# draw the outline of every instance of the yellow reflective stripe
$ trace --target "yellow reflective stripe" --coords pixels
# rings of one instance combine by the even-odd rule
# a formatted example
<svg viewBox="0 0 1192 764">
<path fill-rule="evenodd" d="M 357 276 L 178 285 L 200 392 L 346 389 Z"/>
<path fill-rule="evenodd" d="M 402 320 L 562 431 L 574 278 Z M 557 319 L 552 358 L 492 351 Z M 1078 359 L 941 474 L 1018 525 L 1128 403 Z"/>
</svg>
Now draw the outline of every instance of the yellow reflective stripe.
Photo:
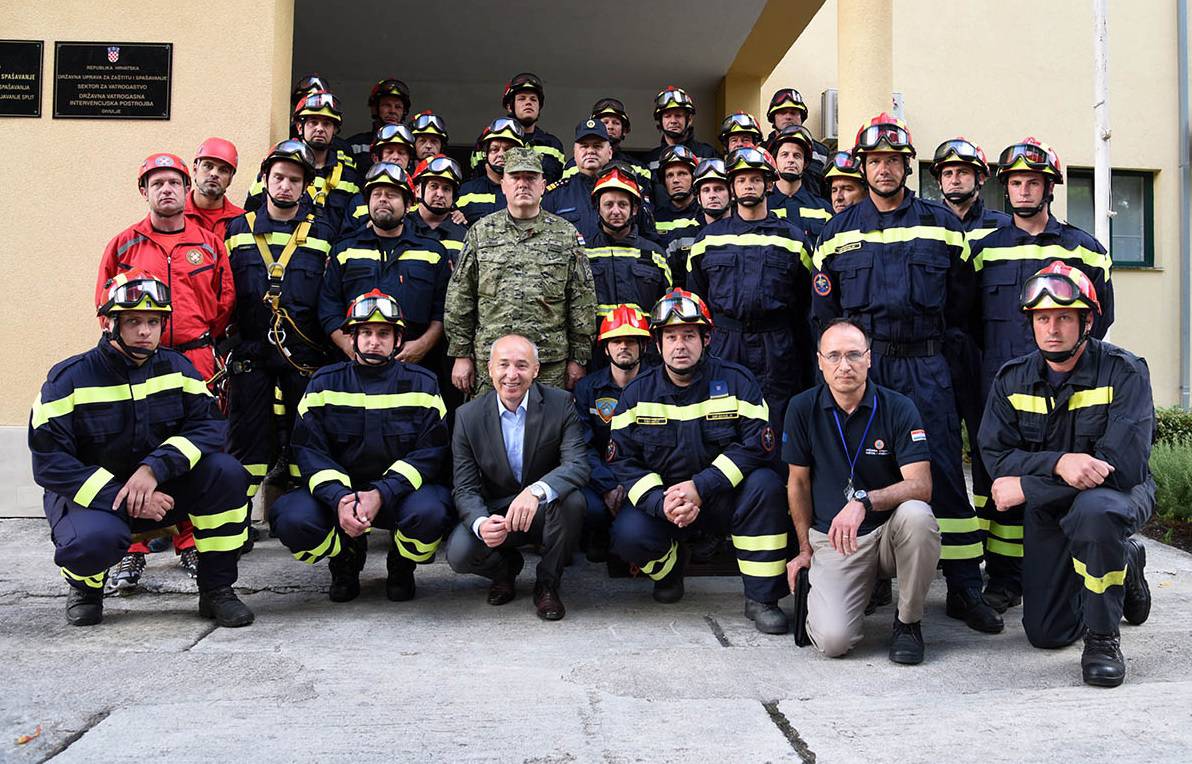
<svg viewBox="0 0 1192 764">
<path fill-rule="evenodd" d="M 663 482 L 661 476 L 657 473 L 652 472 L 647 474 L 634 483 L 628 492 L 627 497 L 632 504 L 636 505 L 640 500 L 650 489 L 663 487 Z"/>
<path fill-rule="evenodd" d="M 969 256 L 969 247 L 964 233 L 939 226 L 908 226 L 881 230 L 864 232 L 857 230 L 841 231 L 820 245 L 815 254 L 814 259 L 814 268 L 821 269 L 826 258 L 836 253 L 839 247 L 858 242 L 866 242 L 880 244 L 890 244 L 908 242 L 920 239 L 936 240 L 961 249 L 961 260 L 967 260 Z"/>
<path fill-rule="evenodd" d="M 731 540 L 736 549 L 744 551 L 785 551 L 788 543 L 788 533 L 754 536 L 746 536 L 732 535 Z"/>
<path fill-rule="evenodd" d="M 208 515 L 199 515 L 191 514 L 190 519 L 195 529 L 200 531 L 213 530 L 223 525 L 231 523 L 243 523 L 247 521 L 248 511 L 248 504 L 216 514 Z"/>
<path fill-rule="evenodd" d="M 39 394 L 34 402 L 31 419 L 31 426 L 35 429 L 45 424 L 51 419 L 71 413 L 77 406 L 98 403 L 109 403 L 130 400 L 145 400 L 149 395 L 181 388 L 184 392 L 209 396 L 210 392 L 202 381 L 186 376 L 179 371 L 146 380 L 131 386 L 126 384 L 105 386 L 79 387 L 63 398 L 43 403 Z"/>
<path fill-rule="evenodd" d="M 724 454 L 721 454 L 713 460 L 712 465 L 721 471 L 728 479 L 734 488 L 740 484 L 744 477 L 741 471 L 735 463 L 728 457 Z"/>
<path fill-rule="evenodd" d="M 1029 413 L 1048 414 L 1048 400 L 1042 397 L 1019 393 L 1009 394 L 1008 399 L 1012 407 L 1016 410 Z"/>
<path fill-rule="evenodd" d="M 578 167 L 574 165 L 565 168 L 560 178 L 560 180 L 566 179 L 578 173 Z"/>
<path fill-rule="evenodd" d="M 979 495 L 973 495 L 973 503 L 974 507 L 979 509 L 985 507 L 989 500 L 989 496 Z M 979 519 L 982 529 L 987 529 L 988 520 Z"/>
<path fill-rule="evenodd" d="M 658 233 L 665 233 L 682 228 L 695 227 L 699 227 L 699 221 L 693 218 L 680 218 L 670 221 L 655 221 L 655 227 Z"/>
<path fill-rule="evenodd" d="M 784 219 L 788 219 L 788 210 L 784 207 L 780 207 L 772 211 L 777 218 Z"/>
<path fill-rule="evenodd" d="M 610 257 L 620 257 L 637 258 L 641 256 L 642 251 L 636 248 L 619 246 L 609 246 L 605 247 L 595 247 L 585 249 L 587 256 L 591 259 Z"/>
<path fill-rule="evenodd" d="M 973 559 L 983 557 L 983 545 L 980 541 L 975 543 L 963 545 L 954 545 L 946 543 L 941 543 L 940 559 Z"/>
<path fill-rule="evenodd" d="M 202 456 L 202 452 L 188 438 L 180 436 L 171 436 L 161 443 L 162 446 L 172 446 L 182 454 L 188 461 L 189 467 L 193 469 Z"/>
<path fill-rule="evenodd" d="M 975 229 L 967 233 L 966 237 L 970 243 L 981 240 L 998 229 L 994 228 L 985 228 L 981 229 Z"/>
<path fill-rule="evenodd" d="M 831 219 L 833 213 L 819 208 L 801 207 L 799 209 L 800 217 L 804 219 L 817 219 L 826 221 Z"/>
<path fill-rule="evenodd" d="M 225 245 L 228 250 L 241 246 L 251 246 L 256 249 L 255 235 L 251 232 L 232 235 L 226 240 Z M 271 232 L 261 235 L 267 245 L 272 246 L 285 247 L 290 241 L 293 233 Z M 328 241 L 314 237 L 308 237 L 300 245 L 325 254 L 330 251 L 331 245 Z"/>
<path fill-rule="evenodd" d="M 328 405 L 336 405 L 367 409 L 390 409 L 402 407 L 421 408 L 429 408 L 438 411 L 440 417 L 445 416 L 445 406 L 440 396 L 436 394 L 418 392 L 387 394 L 374 394 L 342 392 L 330 390 L 324 390 L 305 394 L 299 403 L 298 410 L 299 416 L 304 416 L 312 408 Z"/>
<path fill-rule="evenodd" d="M 806 251 L 802 243 L 798 240 L 774 234 L 723 234 L 707 236 L 693 244 L 689 253 L 689 264 L 694 258 L 702 255 L 710 248 L 720 246 L 774 246 L 795 253 L 802 253 Z"/>
<path fill-rule="evenodd" d="M 66 567 L 61 567 L 60 571 L 63 577 L 72 580 L 80 582 L 91 588 L 102 588 L 105 571 L 89 576 L 81 576 L 69 571 Z"/>
<path fill-rule="evenodd" d="M 986 519 L 980 519 L 981 528 L 986 532 L 1004 539 L 1022 539 L 1024 536 L 1024 530 L 1022 525 L 1005 525 Z"/>
<path fill-rule="evenodd" d="M 989 553 L 1003 556 L 1020 558 L 1024 556 L 1023 547 L 1022 543 L 1009 542 L 993 537 L 986 538 L 986 549 Z"/>
<path fill-rule="evenodd" d="M 246 526 L 240 533 L 230 536 L 203 537 L 195 535 L 195 548 L 200 553 L 238 551 L 247 541 L 248 535 Z"/>
<path fill-rule="evenodd" d="M 478 204 L 483 203 L 495 204 L 496 200 L 496 195 L 492 193 L 469 193 L 460 197 L 456 204 L 460 208 L 467 206 L 474 203 Z"/>
<path fill-rule="evenodd" d="M 288 474 L 292 477 L 297 478 L 301 478 L 301 473 L 299 468 L 297 464 L 291 463 L 288 466 Z"/>
<path fill-rule="evenodd" d="M 758 404 L 738 399 L 734 395 L 721 398 L 713 398 L 700 402 L 681 406 L 677 405 L 642 401 L 614 417 L 611 424 L 611 430 L 622 429 L 634 423 L 638 417 L 650 417 L 671 420 L 688 421 L 702 418 L 709 415 L 735 413 L 741 416 L 768 422 L 769 417 L 768 404 L 764 401 Z"/>
<path fill-rule="evenodd" d="M 758 577 L 770 577 L 785 576 L 786 572 L 786 561 L 780 560 L 761 562 L 749 560 L 738 559 L 739 569 L 743 575 Z"/>
<path fill-rule="evenodd" d="M 977 518 L 974 516 L 965 518 L 937 518 L 937 520 L 941 533 L 961 533 L 976 532 L 981 529 Z"/>
<path fill-rule="evenodd" d="M 416 468 L 403 460 L 396 460 L 388 469 L 388 471 L 394 472 L 406 478 L 410 483 L 414 490 L 418 490 L 423 485 L 423 477 Z"/>
<path fill-rule="evenodd" d="M 349 476 L 337 470 L 332 470 L 328 469 L 319 471 L 312 475 L 308 482 L 309 490 L 313 493 L 318 486 L 324 483 L 331 482 L 338 482 L 350 489 L 351 485 Z"/>
<path fill-rule="evenodd" d="M 566 156 L 560 151 L 551 146 L 539 145 L 532 145 L 531 147 L 535 152 L 555 158 L 561 163 L 566 163 Z"/>
<path fill-rule="evenodd" d="M 1112 386 L 1106 386 L 1075 392 L 1068 401 L 1068 409 L 1071 410 L 1099 405 L 1108 405 L 1113 401 L 1114 389 Z"/>
<path fill-rule="evenodd" d="M 394 529 L 394 537 L 398 551 L 403 556 L 417 563 L 429 561 L 434 555 L 441 542 L 441 538 L 431 542 L 423 542 L 405 535 L 398 529 Z"/>
<path fill-rule="evenodd" d="M 1043 261 L 1077 259 L 1087 267 L 1101 270 L 1106 278 L 1109 277 L 1112 261 L 1109 254 L 1096 252 L 1080 246 L 1070 250 L 1058 244 L 1041 245 L 1031 244 L 1024 244 L 1008 247 L 993 247 L 979 251 L 974 259 L 974 269 L 981 270 L 986 261 L 1036 260 Z"/>
<path fill-rule="evenodd" d="M 666 281 L 666 285 L 669 290 L 673 285 L 673 276 L 669 265 L 666 260 L 665 255 L 658 252 L 651 252 L 651 258 L 654 263 L 663 273 Z"/>
<path fill-rule="evenodd" d="M 88 507 L 99 493 L 114 477 L 112 473 L 102 467 L 98 467 L 87 479 L 77 491 L 72 500 L 81 506 Z"/>
<path fill-rule="evenodd" d="M 268 464 L 244 464 L 243 466 L 250 475 L 258 477 L 264 477 L 268 471 Z"/>
<path fill-rule="evenodd" d="M 678 550 L 677 543 L 672 541 L 667 553 L 659 559 L 648 562 L 641 567 L 642 572 L 646 574 L 650 579 L 657 581 L 662 579 L 671 572 L 678 558 Z"/>
<path fill-rule="evenodd" d="M 340 265 L 344 265 L 349 260 L 355 259 L 380 261 L 381 257 L 381 253 L 376 250 L 357 248 L 348 248 L 338 254 L 336 259 Z"/>
<path fill-rule="evenodd" d="M 342 180 L 334 187 L 333 192 L 342 192 L 350 195 L 354 195 L 360 192 L 360 189 L 358 185 L 349 181 Z"/>
<path fill-rule="evenodd" d="M 426 262 L 432 264 L 438 264 L 442 259 L 441 254 L 435 252 L 422 250 L 407 250 L 399 255 L 398 260 L 408 260 Z"/>
<path fill-rule="evenodd" d="M 273 413 L 276 415 L 284 416 L 286 412 L 284 405 L 276 403 L 273 406 Z"/>
<path fill-rule="evenodd" d="M 462 251 L 463 246 L 463 242 L 450 239 L 444 239 L 439 242 L 444 246 L 444 248 L 450 251 Z"/>
<path fill-rule="evenodd" d="M 248 485 L 247 494 L 247 498 L 252 499 L 258 492 L 260 488 L 260 483 L 256 482 L 252 482 Z"/>
<path fill-rule="evenodd" d="M 312 565 L 324 556 L 330 549 L 330 556 L 335 556 L 339 554 L 340 550 L 340 544 L 338 530 L 332 527 L 327 536 L 320 545 L 311 550 L 294 552 L 293 556 L 300 561 Z"/>
<path fill-rule="evenodd" d="M 1110 571 L 1099 577 L 1089 574 L 1086 565 L 1073 556 L 1073 565 L 1076 573 L 1084 579 L 1085 586 L 1088 590 L 1101 595 L 1109 588 L 1116 585 L 1123 585 L 1126 574 L 1126 569 Z"/>
</svg>

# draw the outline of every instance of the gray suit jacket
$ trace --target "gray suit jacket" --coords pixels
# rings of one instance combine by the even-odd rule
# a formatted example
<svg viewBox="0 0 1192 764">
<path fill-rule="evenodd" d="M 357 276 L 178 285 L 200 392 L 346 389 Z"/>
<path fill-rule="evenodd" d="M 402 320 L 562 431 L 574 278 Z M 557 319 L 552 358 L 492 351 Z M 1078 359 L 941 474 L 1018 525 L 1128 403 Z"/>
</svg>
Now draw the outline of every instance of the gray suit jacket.
<svg viewBox="0 0 1192 764">
<path fill-rule="evenodd" d="M 499 418 L 497 392 L 491 391 L 459 408 L 456 414 L 453 438 L 454 482 L 453 497 L 462 522 L 470 528 L 478 518 L 487 517 L 495 510 L 501 512 L 526 487 L 540 480 L 550 485 L 561 499 L 586 484 L 591 470 L 586 459 L 586 446 L 571 393 L 535 382 L 528 393 L 523 460 L 523 474 L 520 482 L 516 479 L 508 462 Z"/>
</svg>

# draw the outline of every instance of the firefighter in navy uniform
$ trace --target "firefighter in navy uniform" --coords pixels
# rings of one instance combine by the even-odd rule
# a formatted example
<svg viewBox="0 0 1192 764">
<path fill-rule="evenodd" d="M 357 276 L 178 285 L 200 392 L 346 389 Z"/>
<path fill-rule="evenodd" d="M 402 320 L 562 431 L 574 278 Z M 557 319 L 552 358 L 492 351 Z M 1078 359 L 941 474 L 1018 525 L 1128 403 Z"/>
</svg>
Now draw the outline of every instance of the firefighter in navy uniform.
<svg viewBox="0 0 1192 764">
<path fill-rule="evenodd" d="M 299 79 L 291 95 L 290 110 L 294 111 L 299 103 L 307 96 L 319 92 L 333 92 L 330 84 L 326 78 L 316 73 L 312 73 Z M 337 156 L 351 158 L 353 153 L 348 143 L 338 133 L 331 141 L 332 148 L 337 152 Z M 289 138 L 302 140 L 302 125 L 295 121 L 290 123 Z"/>
<path fill-rule="evenodd" d="M 373 164 L 384 162 L 398 165 L 409 174 L 413 170 L 415 153 L 415 139 L 410 129 L 405 125 L 387 125 L 380 126 L 375 134 L 368 160 L 358 174 L 363 177 L 367 175 Z M 368 204 L 362 189 L 356 192 L 346 206 L 339 232 L 339 238 L 349 237 L 368 222 Z"/>
<path fill-rule="evenodd" d="M 783 128 L 793 125 L 802 127 L 808 118 L 808 109 L 800 92 L 792 88 L 784 88 L 774 92 L 767 109 L 767 117 L 773 129 L 767 139 L 767 146 L 772 154 L 776 154 L 775 145 L 771 142 Z M 828 190 L 825 186 L 825 169 L 829 164 L 830 152 L 824 144 L 813 140 L 811 152 L 806 157 L 803 180 L 808 186 L 810 191 L 817 196 L 826 197 Z"/>
<path fill-rule="evenodd" d="M 561 178 L 565 161 L 564 148 L 559 138 L 541 128 L 538 121 L 545 104 L 545 95 L 542 81 L 536 74 L 525 72 L 514 76 L 506 87 L 502 97 L 502 104 L 508 115 L 519 123 L 525 133 L 524 144 L 540 155 L 544 170 L 544 178 L 548 184 L 556 182 Z"/>
<path fill-rule="evenodd" d="M 588 483 L 582 490 L 587 506 L 581 543 L 589 562 L 603 562 L 607 559 L 610 524 L 624 502 L 626 490 L 606 463 L 611 423 L 617 403 L 623 390 L 642 370 L 650 334 L 647 316 L 637 306 L 622 304 L 614 307 L 602 320 L 598 337 L 597 354 L 604 356 L 608 364 L 586 375 L 577 384 L 574 391 L 577 416 L 589 448 L 588 460 L 591 471 Z"/>
<path fill-rule="evenodd" d="M 722 219 L 731 212 L 731 193 L 723 159 L 716 158 L 704 158 L 699 161 L 694 176 L 693 185 L 699 210 L 696 216 L 700 229 Z M 686 260 L 684 260 L 682 270 L 685 277 Z M 677 279 L 680 274 L 675 274 Z"/>
<path fill-rule="evenodd" d="M 608 463 L 619 484 L 627 487 L 626 498 L 612 525 L 612 553 L 640 569 L 655 582 L 653 596 L 660 603 L 675 603 L 683 597 L 687 538 L 699 532 L 731 536 L 744 584 L 745 614 L 762 633 L 783 634 L 790 628 L 786 616 L 776 603 L 790 591 L 784 573 L 790 520 L 785 510 L 784 488 L 776 470 L 776 438 L 759 384 L 746 368 L 708 354 L 713 318 L 698 296 L 677 288 L 661 299 L 651 312 L 650 325 L 663 364 L 640 373 L 622 392 L 612 420 Z"/>
<path fill-rule="evenodd" d="M 781 128 L 770 140 L 770 151 L 775 160 L 778 177 L 768 199 L 768 205 L 777 215 L 794 223 L 802 230 L 812 245 L 817 241 L 824 225 L 832 216 L 832 207 L 830 203 L 813 192 L 810 185 L 804 180 L 807 160 L 812 154 L 814 141 L 809 131 L 798 124 Z"/>
<path fill-rule="evenodd" d="M 292 445 L 304 485 L 274 502 L 269 519 L 282 543 L 301 561 L 312 565 L 327 556 L 332 579 L 329 596 L 333 602 L 348 602 L 360 594 L 359 576 L 367 554 L 367 533 L 377 526 L 392 532 L 392 543 L 388 554 L 386 594 L 391 601 L 405 601 L 415 597 L 415 565 L 430 563 L 454 515 L 449 489 L 439 483 L 450 458 L 444 405 L 433 373 L 395 360 L 402 344 L 403 321 L 397 302 L 377 289 L 352 300 L 341 328 L 352 337 L 354 359 L 326 366 L 313 376 L 299 406 Z"/>
<path fill-rule="evenodd" d="M 598 320 L 602 320 L 621 304 L 632 304 L 645 311 L 672 287 L 671 272 L 661 248 L 638 233 L 634 221 L 641 204 L 641 196 L 635 180 L 617 166 L 601 176 L 591 191 L 591 200 L 599 215 L 599 230 L 592 239 L 586 239 L 585 250 L 592 272 L 596 295 Z M 603 366 L 601 360 L 594 356 L 592 367 Z"/>
<path fill-rule="evenodd" d="M 509 148 L 523 147 L 525 136 L 520 124 L 510 117 L 499 117 L 487 126 L 478 140 L 477 152 L 480 156 L 480 171 L 478 175 L 462 184 L 456 206 L 464 214 L 468 227 L 486 215 L 506 208 L 506 201 L 500 184 L 504 166 L 504 154 Z"/>
<path fill-rule="evenodd" d="M 652 176 L 649 168 L 623 150 L 621 146 L 630 131 L 631 123 L 623 102 L 616 98 L 606 97 L 597 101 L 592 107 L 592 117 L 601 121 L 605 126 L 609 134 L 613 149 L 613 160 L 627 164 L 640 187 L 649 199 L 652 183 Z M 565 177 L 567 172 L 566 168 L 564 172 Z"/>
<path fill-rule="evenodd" d="M 664 249 L 673 274 L 685 276 L 687 256 L 701 226 L 699 218 L 700 209 L 694 185 L 695 171 L 701 160 L 686 146 L 679 145 L 666 148 L 660 157 L 658 171 L 666 195 L 656 200 L 654 207 L 654 219 L 658 242 Z"/>
<path fill-rule="evenodd" d="M 1148 619 L 1152 600 L 1145 577 L 1145 547 L 1132 536 L 1152 516 L 1156 488 L 1148 464 L 1155 433 L 1154 407 L 1146 361 L 1127 351 L 1091 337 L 1096 315 L 1101 311 L 1093 283 L 1080 269 L 1055 261 L 1025 281 L 1020 301 L 1038 349 L 1005 364 L 995 377 L 980 432 L 981 453 L 993 478 L 992 499 L 999 511 L 1018 506 L 1025 510 L 1023 545 L 1023 625 L 1030 643 L 1041 648 L 1063 647 L 1083 637 L 1082 676 L 1088 685 L 1119 686 L 1125 678 L 1125 664 L 1120 648 L 1120 620 L 1139 626 Z"/>
<path fill-rule="evenodd" d="M 105 320 L 105 331 L 98 346 L 53 366 L 32 408 L 28 438 L 34 478 L 45 490 L 44 507 L 55 546 L 55 561 L 70 587 L 66 608 L 67 622 L 81 627 L 101 622 L 106 570 L 121 559 L 135 536 L 172 527 L 187 517 L 193 524 L 198 560 L 199 614 L 227 627 L 244 626 L 253 622 L 253 614 L 231 590 L 237 576 L 237 556 L 247 537 L 246 472 L 235 459 L 222 452 L 226 429 L 204 381 L 184 355 L 159 346 L 163 327 L 171 314 L 170 288 L 147 272 L 134 268 L 111 279 L 99 313 Z"/>
<path fill-rule="evenodd" d="M 409 123 L 409 128 L 414 138 L 415 150 L 415 160 L 419 162 L 434 156 L 444 153 L 448 145 L 449 138 L 444 119 L 430 110 L 424 110 L 413 116 Z"/>
<path fill-rule="evenodd" d="M 812 285 L 812 314 L 819 328 L 841 315 L 857 320 L 872 336 L 872 380 L 910 397 L 923 416 L 932 456 L 933 508 L 942 534 L 941 561 L 948 587 L 947 614 L 978 631 L 998 634 L 1004 627 L 1001 616 L 981 598 L 982 534 L 963 479 L 961 431 L 949 365 L 943 353 L 947 331 L 972 332 L 977 299 L 967 245 L 958 218 L 943 206 L 917 197 L 905 187 L 914 153 L 909 131 L 902 121 L 884 112 L 859 129 L 854 148 L 870 194 L 836 215 L 824 227 L 816 254 Z"/>
<path fill-rule="evenodd" d="M 771 157 L 762 149 L 744 148 L 735 150 L 725 161 L 728 184 L 737 208 L 733 214 L 704 227 L 690 249 L 687 279 L 688 288 L 705 299 L 718 327 L 711 339 L 711 355 L 743 365 L 758 375 L 776 431 L 780 427 L 789 397 L 812 384 L 813 370 L 809 321 L 810 267 L 812 248 L 799 228 L 767 211 L 766 192 L 776 176 Z"/>
<path fill-rule="evenodd" d="M 265 180 L 265 202 L 257 211 L 247 213 L 229 223 L 227 245 L 237 296 L 233 319 L 235 338 L 228 364 L 228 451 L 242 463 L 250 475 L 248 497 L 253 498 L 274 462 L 290 464 L 288 444 L 291 420 L 311 374 L 330 360 L 328 343 L 318 318 L 318 298 L 333 233 L 314 213 L 304 192 L 315 172 L 310 148 L 300 141 L 287 140 L 278 144 L 262 162 L 260 173 Z M 289 416 L 274 417 L 275 387 L 281 391 L 281 408 Z"/>
<path fill-rule="evenodd" d="M 415 190 L 418 204 L 415 209 L 407 213 L 407 222 L 418 235 L 438 241 L 448 253 L 450 265 L 453 267 L 462 249 L 467 230 L 465 226 L 454 221 L 451 216 L 457 200 L 462 182 L 462 170 L 455 160 L 441 153 L 424 159 L 419 163 L 411 177 L 411 182 Z"/>
<path fill-rule="evenodd" d="M 314 202 L 319 216 L 323 217 L 333 230 L 339 230 L 351 199 L 358 191 L 358 176 L 353 159 L 349 154 L 335 147 L 334 140 L 342 124 L 343 119 L 337 98 L 330 92 L 316 92 L 304 98 L 295 108 L 293 118 L 300 131 L 302 141 L 306 143 L 314 154 L 316 176 L 306 190 Z M 258 178 L 251 187 L 243 207 L 247 211 L 256 211 L 263 202 L 264 179 Z"/>
<path fill-rule="evenodd" d="M 834 214 L 838 214 L 848 207 L 860 201 L 866 194 L 866 184 L 855 157 L 848 151 L 838 151 L 833 154 L 825 176 L 825 181 L 828 185 L 828 197 Z"/>
<path fill-rule="evenodd" d="M 659 145 L 650 151 L 645 158 L 648 169 L 652 172 L 655 186 L 652 198 L 659 199 L 666 197 L 660 169 L 661 156 L 668 147 L 679 145 L 686 147 L 696 156 L 702 158 L 719 158 L 719 153 L 711 145 L 694 139 L 694 121 L 695 110 L 694 101 L 684 89 L 669 84 L 655 96 L 653 115 L 660 136 Z"/>
<path fill-rule="evenodd" d="M 371 127 L 345 139 L 354 162 L 359 173 L 364 173 L 375 159 L 371 157 L 373 150 L 373 143 L 377 130 L 386 125 L 402 125 L 411 109 L 411 98 L 408 86 L 400 80 L 388 77 L 375 83 L 370 92 L 368 104 L 372 120 Z"/>
<path fill-rule="evenodd" d="M 354 297 L 378 288 L 403 304 L 403 340 L 397 358 L 405 364 L 424 364 L 424 359 L 435 360 L 432 352 L 442 339 L 444 306 L 450 269 L 447 251 L 438 241 L 420 236 L 406 222 L 406 211 L 415 199 L 405 170 L 394 164 L 378 163 L 371 168 L 365 182 L 365 193 L 368 200 L 370 223 L 352 236 L 338 241 L 331 251 L 320 291 L 319 316 L 324 330 L 347 359 L 355 356 L 351 333 L 344 332 L 342 317 Z"/>
<path fill-rule="evenodd" d="M 999 158 L 997 177 L 1003 183 L 1013 218 L 994 231 L 973 231 L 969 235 L 971 255 L 979 287 L 984 352 L 980 366 L 979 406 L 983 409 L 996 372 L 1011 359 L 1033 352 L 1036 344 L 1029 324 L 1022 321 L 1017 298 L 1027 279 L 1044 265 L 1057 260 L 1079 269 L 1091 280 L 1102 309 L 1094 314 L 1092 337 L 1102 340 L 1115 318 L 1110 255 L 1091 235 L 1054 217 L 1049 210 L 1054 186 L 1063 182 L 1062 164 L 1053 149 L 1031 137 L 1007 147 Z M 1021 601 L 1021 582 L 1023 517 L 1020 508 L 999 512 L 988 502 L 990 476 L 974 462 L 973 476 L 975 501 L 986 535 L 986 599 L 996 608 L 1005 609 Z"/>
</svg>

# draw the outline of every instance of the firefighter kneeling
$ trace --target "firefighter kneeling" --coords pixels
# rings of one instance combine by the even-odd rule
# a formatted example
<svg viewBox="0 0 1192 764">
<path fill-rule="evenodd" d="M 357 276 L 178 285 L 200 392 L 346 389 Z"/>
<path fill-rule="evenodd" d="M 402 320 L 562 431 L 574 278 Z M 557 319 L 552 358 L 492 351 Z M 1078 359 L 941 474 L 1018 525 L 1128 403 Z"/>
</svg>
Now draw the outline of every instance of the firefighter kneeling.
<svg viewBox="0 0 1192 764">
<path fill-rule="evenodd" d="M 682 599 L 687 548 L 681 543 L 694 532 L 730 533 L 742 575 L 746 598 L 745 613 L 763 633 L 780 634 L 788 631 L 788 620 L 776 602 L 790 592 L 784 574 L 790 521 L 785 510 L 784 489 L 776 471 L 776 439 L 759 383 L 746 368 L 706 354 L 713 324 L 708 309 L 698 296 L 676 287 L 653 307 L 649 326 L 664 363 L 643 372 L 623 390 L 612 421 L 608 460 L 618 483 L 627 487 L 627 501 L 612 524 L 612 551 L 654 579 L 654 599 L 670 604 Z"/>
<path fill-rule="evenodd" d="M 1147 619 L 1152 601 L 1144 574 L 1146 548 L 1131 536 L 1150 518 L 1155 504 L 1155 485 L 1148 464 L 1155 424 L 1149 374 L 1145 361 L 1124 350 L 1089 336 L 1100 307 L 1092 282 L 1080 270 L 1055 261 L 1025 281 L 1019 304 L 1030 320 L 1038 351 L 1009 362 L 998 372 L 986 405 L 979 443 L 984 462 L 993 478 L 992 497 L 999 511 L 1024 506 L 1023 623 L 1027 637 L 1036 647 L 1057 648 L 1083 637 L 1082 674 L 1087 684 L 1114 687 L 1125 679 L 1125 663 L 1120 649 L 1119 624 L 1122 617 L 1136 626 Z"/>
<path fill-rule="evenodd" d="M 375 525 L 392 531 L 386 594 L 391 601 L 407 601 L 415 595 L 415 564 L 431 562 L 446 530 L 451 526 L 454 512 L 448 488 L 433 482 L 441 475 L 449 453 L 445 409 L 434 374 L 394 359 L 401 348 L 404 322 L 396 300 L 376 289 L 352 301 L 341 329 L 351 336 L 356 359 L 322 367 L 311 379 L 300 404 L 290 444 L 305 487 L 287 493 L 272 506 L 269 519 L 276 534 L 297 559 L 312 565 L 327 556 L 332 577 L 329 599 L 341 603 L 355 599 L 360 593 L 359 575 L 367 552 L 367 534 Z"/>
<path fill-rule="evenodd" d="M 104 581 L 107 569 L 122 558 L 134 537 L 191 519 L 198 557 L 199 614 L 227 627 L 249 625 L 255 616 L 231 590 L 237 576 L 237 555 L 247 538 L 246 471 L 235 459 L 221 452 L 227 429 L 200 374 L 181 353 L 159 347 L 163 328 L 171 312 L 170 288 L 150 274 L 135 268 L 108 281 L 107 300 L 99 309 L 107 328 L 97 347 L 57 364 L 50 372 L 30 415 L 29 440 L 35 480 L 45 489 L 44 507 L 55 546 L 55 559 L 70 587 L 66 610 L 67 622 L 80 626 L 99 624 L 103 614 Z"/>
</svg>

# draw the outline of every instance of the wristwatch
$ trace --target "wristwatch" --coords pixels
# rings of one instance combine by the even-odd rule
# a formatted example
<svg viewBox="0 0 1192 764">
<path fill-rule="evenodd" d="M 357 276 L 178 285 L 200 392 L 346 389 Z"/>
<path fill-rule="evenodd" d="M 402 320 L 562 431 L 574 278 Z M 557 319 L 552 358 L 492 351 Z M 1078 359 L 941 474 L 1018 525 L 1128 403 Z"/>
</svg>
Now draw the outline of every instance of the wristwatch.
<svg viewBox="0 0 1192 764">
<path fill-rule="evenodd" d="M 864 490 L 858 490 L 854 492 L 853 499 L 861 503 L 867 512 L 873 512 L 873 506 L 866 491 Z"/>
<path fill-rule="evenodd" d="M 535 484 L 530 487 L 530 492 L 539 502 L 543 502 L 546 500 L 547 494 L 543 487 L 537 484 Z"/>
</svg>

